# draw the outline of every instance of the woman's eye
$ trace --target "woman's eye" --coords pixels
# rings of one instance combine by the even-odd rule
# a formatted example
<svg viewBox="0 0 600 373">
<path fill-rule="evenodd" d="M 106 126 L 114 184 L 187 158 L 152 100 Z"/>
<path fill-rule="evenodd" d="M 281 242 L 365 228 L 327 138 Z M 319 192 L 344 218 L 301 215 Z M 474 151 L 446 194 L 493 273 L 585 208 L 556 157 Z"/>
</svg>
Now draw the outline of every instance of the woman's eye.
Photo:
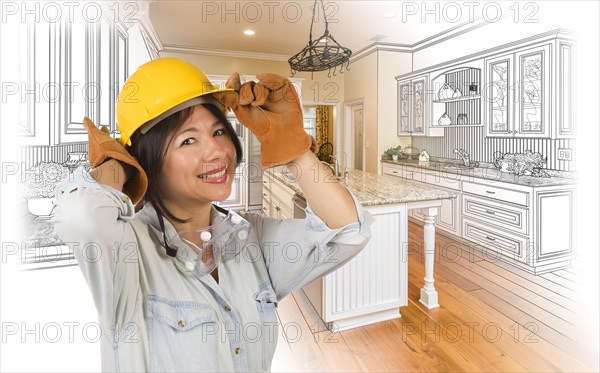
<svg viewBox="0 0 600 373">
<path fill-rule="evenodd" d="M 181 144 L 181 146 L 188 145 L 190 145 L 194 143 L 195 142 L 196 142 L 194 138 L 188 138 L 184 140 Z"/>
<path fill-rule="evenodd" d="M 215 131 L 214 136 L 218 136 L 225 135 L 227 134 L 225 129 L 219 129 Z"/>
</svg>

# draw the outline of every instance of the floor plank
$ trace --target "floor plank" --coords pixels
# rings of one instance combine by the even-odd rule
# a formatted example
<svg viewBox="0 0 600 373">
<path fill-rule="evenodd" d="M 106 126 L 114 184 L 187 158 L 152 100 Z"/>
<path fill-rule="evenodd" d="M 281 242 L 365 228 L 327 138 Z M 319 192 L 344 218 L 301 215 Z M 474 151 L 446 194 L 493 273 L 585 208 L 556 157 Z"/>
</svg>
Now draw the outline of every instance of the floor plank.
<svg viewBox="0 0 600 373">
<path fill-rule="evenodd" d="M 436 233 L 438 247 L 434 271 L 441 307 L 429 310 L 418 302 L 424 274 L 422 227 L 412 222 L 409 226 L 410 251 L 408 258 L 409 301 L 407 306 L 400 308 L 401 318 L 356 328 L 333 334 L 328 331 L 311 303 L 300 289 L 281 301 L 278 310 L 281 325 L 295 325 L 303 337 L 293 343 L 280 342 L 284 347 L 278 346 L 273 371 L 333 372 L 338 371 L 369 372 L 373 371 L 388 372 L 445 372 L 449 371 L 488 372 L 492 371 L 505 372 L 539 371 L 546 372 L 576 372 L 599 371 L 598 355 L 592 353 L 581 336 L 583 327 L 575 284 L 579 277 L 577 269 L 558 271 L 554 274 L 536 276 L 503 262 L 493 262 L 450 237 Z M 291 330 L 287 334 L 280 331 L 280 338 L 292 339 Z M 293 369 L 281 366 L 285 359 Z"/>
</svg>

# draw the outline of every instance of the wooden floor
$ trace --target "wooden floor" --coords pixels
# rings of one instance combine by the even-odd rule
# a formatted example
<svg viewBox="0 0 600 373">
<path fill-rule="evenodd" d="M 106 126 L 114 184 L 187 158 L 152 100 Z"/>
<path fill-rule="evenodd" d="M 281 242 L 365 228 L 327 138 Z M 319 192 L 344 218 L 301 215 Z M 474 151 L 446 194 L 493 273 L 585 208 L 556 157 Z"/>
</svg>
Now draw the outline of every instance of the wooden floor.
<svg viewBox="0 0 600 373">
<path fill-rule="evenodd" d="M 409 252 L 409 305 L 400 309 L 401 318 L 333 334 L 326 330 L 309 301 L 300 289 L 280 302 L 278 312 L 281 325 L 278 346 L 273 364 L 272 371 L 343 372 L 453 372 L 458 371 L 477 372 L 481 371 L 516 372 L 576 371 L 595 372 L 599 370 L 597 336 L 588 336 L 591 332 L 583 316 L 576 313 L 581 309 L 576 285 L 580 281 L 576 268 L 539 276 L 534 276 L 491 258 L 472 255 L 463 247 L 438 233 L 435 240 L 438 247 L 435 268 L 435 285 L 439 295 L 440 308 L 428 310 L 418 302 L 424 274 L 422 248 Z M 422 227 L 409 223 L 409 239 L 413 247 L 422 247 Z"/>
</svg>

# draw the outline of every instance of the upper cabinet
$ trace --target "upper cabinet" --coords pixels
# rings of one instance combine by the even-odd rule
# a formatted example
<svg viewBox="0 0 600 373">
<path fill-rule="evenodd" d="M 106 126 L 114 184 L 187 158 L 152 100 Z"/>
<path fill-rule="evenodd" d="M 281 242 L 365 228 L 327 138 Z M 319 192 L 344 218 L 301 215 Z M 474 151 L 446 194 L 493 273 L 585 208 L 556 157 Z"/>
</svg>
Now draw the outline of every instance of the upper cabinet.
<svg viewBox="0 0 600 373">
<path fill-rule="evenodd" d="M 443 129 L 434 129 L 429 125 L 431 114 L 431 98 L 428 97 L 429 91 L 429 73 L 424 75 L 416 76 L 411 79 L 398 82 L 398 136 L 443 136 Z"/>
<path fill-rule="evenodd" d="M 460 66 L 445 70 L 430 73 L 432 77 L 430 89 L 433 94 L 431 128 L 445 127 L 468 126 L 481 126 L 481 86 L 483 61 L 480 59 Z"/>
<path fill-rule="evenodd" d="M 14 56 L 2 64 L 2 76 L 11 77 L 11 82 L 7 87 L 9 94 L 14 87 L 14 94 L 7 97 L 7 110 L 2 110 L 2 122 L 12 129 L 16 144 L 28 146 L 50 146 L 68 143 L 82 143 L 87 141 L 87 134 L 83 127 L 83 117 L 88 116 L 98 125 L 108 125 L 112 134 L 117 135 L 115 111 L 118 94 L 130 72 L 130 33 L 128 27 L 139 29 L 135 20 L 129 19 L 131 23 L 127 24 L 113 18 L 116 10 L 101 2 L 97 7 L 97 17 L 64 16 L 52 21 L 42 19 L 38 22 L 22 22 L 19 16 L 8 17 L 6 23 L 2 25 L 1 54 Z M 141 35 L 134 41 L 145 49 L 150 45 Z M 69 14 L 68 8 L 63 8 L 62 15 Z M 154 56 L 155 48 L 147 54 Z"/>
<path fill-rule="evenodd" d="M 486 137 L 529 138 L 575 138 L 575 42 L 569 31 L 556 30 L 541 35 L 484 51 L 396 77 L 398 88 L 398 136 L 444 136 L 444 128 L 484 126 Z"/>
<path fill-rule="evenodd" d="M 486 133 L 487 137 L 496 137 L 547 138 L 551 137 L 550 94 L 551 72 L 550 68 L 551 46 L 548 42 L 543 44 L 499 56 L 486 59 L 486 101 L 485 105 Z"/>
<path fill-rule="evenodd" d="M 574 123 L 574 113 L 573 60 L 574 46 L 572 41 L 561 39 L 555 39 L 516 49 L 510 52 L 486 58 L 485 74 L 486 78 L 484 114 L 484 120 L 487 137 L 544 138 L 571 138 L 575 136 Z"/>
</svg>

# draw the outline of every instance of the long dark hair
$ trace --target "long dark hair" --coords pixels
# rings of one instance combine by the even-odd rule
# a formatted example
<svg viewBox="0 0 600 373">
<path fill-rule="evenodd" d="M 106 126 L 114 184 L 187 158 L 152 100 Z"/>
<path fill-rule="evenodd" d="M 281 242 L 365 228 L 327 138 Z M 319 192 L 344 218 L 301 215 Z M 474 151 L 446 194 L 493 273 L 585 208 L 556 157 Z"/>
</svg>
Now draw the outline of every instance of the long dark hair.
<svg viewBox="0 0 600 373">
<path fill-rule="evenodd" d="M 150 129 L 146 134 L 133 137 L 138 139 L 133 144 L 128 150 L 138 161 L 146 173 L 148 178 L 148 189 L 142 201 L 144 203 L 150 202 L 156 210 L 159 216 L 159 220 L 164 231 L 162 216 L 165 216 L 182 224 L 190 219 L 183 219 L 175 216 L 168 209 L 164 203 L 158 181 L 158 176 L 164 165 L 168 143 L 172 136 L 184 123 L 191 115 L 195 107 L 193 106 L 177 112 L 165 118 Z M 210 104 L 199 104 L 208 110 L 221 122 L 225 125 L 225 129 L 227 134 L 232 141 L 234 145 L 236 153 L 236 168 L 242 160 L 242 146 L 232 125 L 217 106 Z"/>
</svg>

